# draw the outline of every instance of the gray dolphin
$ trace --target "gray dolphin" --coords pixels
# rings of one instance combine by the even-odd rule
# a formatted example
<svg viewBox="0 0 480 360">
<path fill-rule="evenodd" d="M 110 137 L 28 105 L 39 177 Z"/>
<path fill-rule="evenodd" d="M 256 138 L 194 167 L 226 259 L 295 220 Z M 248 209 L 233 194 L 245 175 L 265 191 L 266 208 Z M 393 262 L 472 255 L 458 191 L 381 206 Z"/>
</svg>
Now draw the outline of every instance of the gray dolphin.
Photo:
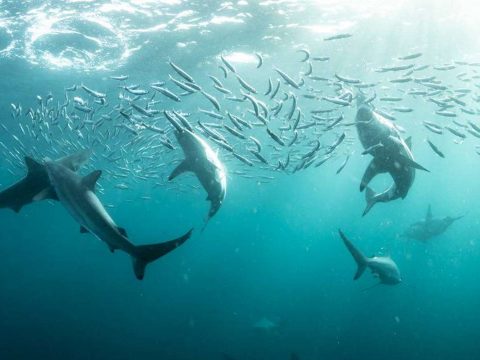
<svg viewBox="0 0 480 360">
<path fill-rule="evenodd" d="M 0 192 L 0 208 L 9 208 L 17 213 L 25 206 L 36 200 L 36 196 L 40 196 L 46 198 L 56 199 L 55 193 L 52 191 L 47 172 L 43 164 L 36 161 L 30 157 L 25 157 L 24 159 L 27 170 L 26 176 L 21 180 L 12 185 L 6 189 Z M 91 150 L 83 150 L 55 161 L 73 171 L 77 171 L 89 158 L 91 155 Z M 40 195 L 38 195 L 44 193 L 46 194 Z"/>
<path fill-rule="evenodd" d="M 432 215 L 431 207 L 429 204 L 427 211 L 425 219 L 419 221 L 412 224 L 407 228 L 403 234 L 403 236 L 409 238 L 422 241 L 425 241 L 431 238 L 439 235 L 443 233 L 456 221 L 462 218 L 464 216 L 452 217 L 449 216 L 441 218 L 433 218 Z"/>
<path fill-rule="evenodd" d="M 221 206 L 225 197 L 227 184 L 225 168 L 219 159 L 216 153 L 205 140 L 185 127 L 182 127 L 170 114 L 166 113 L 167 118 L 175 128 L 175 135 L 184 153 L 185 158 L 172 172 L 168 179 L 171 180 L 184 172 L 191 171 L 196 175 L 208 195 L 206 199 L 212 203 L 208 214 L 208 219 L 212 218 L 217 212 Z"/>
<path fill-rule="evenodd" d="M 394 285 L 398 284 L 402 281 L 398 267 L 394 261 L 389 257 L 382 257 L 374 256 L 370 258 L 363 255 L 344 234 L 341 230 L 338 230 L 341 238 L 357 264 L 358 268 L 354 277 L 354 281 L 358 279 L 368 267 L 374 275 L 378 277 L 381 284 Z"/>
<path fill-rule="evenodd" d="M 45 165 L 50 181 L 60 201 L 73 217 L 81 226 L 81 232 L 90 232 L 98 238 L 106 243 L 111 251 L 119 249 L 129 254 L 132 258 L 134 271 L 136 276 L 139 280 L 143 279 L 146 267 L 149 263 L 154 261 L 173 250 L 182 244 L 190 237 L 192 230 L 177 239 L 161 243 L 148 245 L 136 246 L 129 241 L 125 230 L 117 226 L 113 220 L 107 212 L 94 192 L 95 185 L 98 179 L 102 175 L 100 170 L 95 171 L 85 177 L 81 177 L 71 170 L 61 164 L 50 161 L 46 161 Z"/>
<path fill-rule="evenodd" d="M 367 205 L 362 215 L 366 215 L 373 206 L 378 202 L 388 202 L 400 198 L 405 198 L 415 178 L 415 169 L 427 170 L 416 162 L 411 151 L 411 138 L 402 139 L 398 130 L 391 121 L 377 113 L 368 105 L 362 102 L 362 97 L 359 96 L 358 108 L 355 120 L 358 135 L 361 143 L 365 150 L 364 153 L 370 153 L 373 157 L 362 178 L 360 186 L 360 192 L 367 188 L 366 197 Z M 382 173 L 389 173 L 393 179 L 394 183 L 382 193 L 376 193 L 367 186 L 375 176 Z"/>
</svg>

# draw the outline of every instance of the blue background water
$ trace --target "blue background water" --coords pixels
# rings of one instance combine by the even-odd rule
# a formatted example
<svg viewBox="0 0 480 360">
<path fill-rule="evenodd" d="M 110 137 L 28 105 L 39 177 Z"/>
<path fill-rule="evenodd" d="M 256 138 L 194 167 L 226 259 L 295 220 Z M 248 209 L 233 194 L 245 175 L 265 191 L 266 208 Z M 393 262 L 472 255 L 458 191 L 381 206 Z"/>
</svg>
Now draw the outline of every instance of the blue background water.
<svg viewBox="0 0 480 360">
<path fill-rule="evenodd" d="M 413 137 L 415 157 L 432 172 L 418 174 L 407 199 L 377 206 L 363 219 L 364 195 L 358 192 L 358 182 L 368 162 L 356 140 L 352 146 L 355 155 L 340 175 L 334 175 L 343 158 L 339 157 L 323 166 L 291 175 L 274 173 L 275 180 L 265 184 L 233 175 L 230 170 L 240 166 L 231 160 L 225 164 L 230 174 L 225 204 L 203 233 L 197 230 L 188 243 L 149 267 L 145 281 L 135 281 L 127 255 L 109 253 L 104 244 L 87 235 L 81 235 L 76 224 L 59 204 L 37 203 L 16 214 L 6 209 L 0 212 L 0 359 L 220 359 L 225 352 L 237 359 L 288 359 L 292 351 L 304 359 L 476 359 L 480 354 L 478 339 L 480 278 L 478 231 L 479 160 L 472 137 L 457 145 L 446 135 L 434 138 L 447 156 L 443 161 L 423 143 L 427 134 L 420 121 L 432 116 L 429 108 L 414 104 L 415 112 L 404 116 L 401 123 Z M 301 44 L 317 54 L 333 56 L 325 73 L 339 71 L 359 78 L 369 69 L 391 63 L 391 59 L 417 50 L 424 53 L 423 62 L 440 64 L 458 60 L 478 61 L 478 43 L 473 4 L 453 6 L 451 2 L 403 1 L 388 6 L 379 2 L 330 1 L 262 3 L 178 2 L 131 1 L 99 14 L 100 3 L 77 1 L 60 5 L 55 2 L 2 2 L 0 82 L 1 118 L 10 125 L 10 102 L 32 104 L 37 94 L 62 94 L 64 88 L 76 83 L 96 84 L 98 91 L 111 91 L 115 85 L 105 79 L 117 73 L 129 74 L 133 82 L 148 84 L 171 71 L 166 62 L 170 57 L 197 76 L 217 71 L 215 57 L 222 52 L 268 53 L 269 62 L 295 73 L 299 66 L 295 45 Z M 172 239 L 202 221 L 208 206 L 202 191 L 179 192 L 145 182 L 123 193 L 106 182 L 101 200 L 115 206 L 109 210 L 116 222 L 126 228 L 136 244 Z M 376 281 L 368 274 L 353 283 L 354 263 L 337 236 L 337 228 L 342 228 L 367 255 L 380 252 L 392 255 L 402 271 L 403 283 L 395 287 L 378 287 L 362 292 Z M 436 215 L 468 214 L 443 235 L 426 244 L 405 240 L 399 236 L 409 224 L 424 217 L 429 203 Z M 61 36 L 53 30 L 35 40 L 46 14 L 71 19 L 74 13 L 85 18 L 73 25 L 79 34 L 89 33 L 105 42 L 97 46 L 82 35 Z M 20 176 L 22 169 L 11 169 L 16 175 L 7 172 L 8 162 L 0 158 L 2 188 Z M 348 42 L 325 44 L 322 37 L 343 31 L 355 34 Z M 253 324 L 265 317 L 279 324 L 271 332 L 258 329 Z M 254 70 L 251 64 L 236 64 L 244 75 Z M 84 20 L 95 13 L 106 27 Z M 58 54 L 69 46 L 76 51 Z M 195 181 L 191 178 L 178 178 L 178 182 Z M 148 193 L 150 201 L 138 199 Z M 1 141 L 9 139 L 0 131 Z M 185 10 L 183 18 L 174 16 Z"/>
</svg>

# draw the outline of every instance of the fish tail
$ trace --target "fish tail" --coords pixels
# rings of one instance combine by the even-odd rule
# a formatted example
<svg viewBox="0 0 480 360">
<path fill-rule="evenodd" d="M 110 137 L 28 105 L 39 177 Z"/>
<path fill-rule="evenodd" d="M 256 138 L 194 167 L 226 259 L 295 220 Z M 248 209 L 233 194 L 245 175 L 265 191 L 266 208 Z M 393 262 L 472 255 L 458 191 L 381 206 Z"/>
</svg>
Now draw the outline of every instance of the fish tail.
<svg viewBox="0 0 480 360">
<path fill-rule="evenodd" d="M 363 216 L 365 216 L 377 202 L 377 198 L 375 193 L 371 188 L 367 186 L 366 189 L 365 197 L 367 202 L 367 204 L 362 215 Z"/>
<path fill-rule="evenodd" d="M 347 248 L 356 262 L 358 267 L 356 273 L 353 280 L 357 280 L 363 273 L 367 267 L 368 263 L 368 258 L 365 257 L 353 244 L 345 235 L 339 228 L 339 234 Z"/>
<path fill-rule="evenodd" d="M 145 245 L 139 246 L 135 246 L 132 255 L 133 268 L 137 279 L 142 280 L 144 277 L 146 266 L 150 263 L 156 260 L 170 252 L 175 249 L 181 245 L 190 238 L 193 229 L 190 229 L 187 233 L 180 237 L 176 239 L 161 243 L 155 244 Z"/>
</svg>

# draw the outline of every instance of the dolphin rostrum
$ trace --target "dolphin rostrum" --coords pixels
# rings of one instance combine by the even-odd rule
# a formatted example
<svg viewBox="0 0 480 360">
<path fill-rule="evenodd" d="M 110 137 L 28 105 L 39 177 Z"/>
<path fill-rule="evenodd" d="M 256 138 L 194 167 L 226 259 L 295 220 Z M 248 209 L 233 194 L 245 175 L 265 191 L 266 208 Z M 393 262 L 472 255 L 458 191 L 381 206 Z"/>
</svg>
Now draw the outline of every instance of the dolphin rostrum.
<svg viewBox="0 0 480 360">
<path fill-rule="evenodd" d="M 439 235 L 446 231 L 454 222 L 462 218 L 464 216 L 452 217 L 449 216 L 441 218 L 434 218 L 432 215 L 431 207 L 429 204 L 427 211 L 426 217 L 422 220 L 414 223 L 409 226 L 404 233 L 403 236 L 416 240 L 425 241 L 431 238 Z"/>
<path fill-rule="evenodd" d="M 41 198 L 46 198 L 57 199 L 51 188 L 47 172 L 43 164 L 36 161 L 30 157 L 25 157 L 24 159 L 27 170 L 26 176 L 21 180 L 12 185 L 6 189 L 0 192 L 0 208 L 9 208 L 17 213 L 25 206 L 36 200 L 37 196 L 42 193 L 46 193 Z M 57 160 L 55 160 L 59 163 L 73 171 L 76 171 L 87 161 L 91 154 L 91 150 L 84 150 Z"/>
<path fill-rule="evenodd" d="M 373 206 L 378 202 L 388 202 L 400 198 L 405 198 L 414 181 L 416 169 L 427 170 L 415 161 L 411 149 L 411 138 L 402 139 L 396 126 L 389 120 L 379 114 L 367 104 L 362 102 L 362 95 L 359 95 L 357 112 L 355 122 L 360 141 L 366 153 L 371 154 L 373 158 L 367 168 L 362 178 L 359 191 L 363 191 L 366 187 L 366 197 L 367 205 L 362 215 L 366 215 Z M 382 173 L 389 173 L 394 182 L 390 187 L 383 192 L 379 193 L 375 193 L 368 185 L 375 176 Z"/>
<path fill-rule="evenodd" d="M 393 285 L 398 284 L 402 281 L 399 270 L 395 262 L 389 257 L 374 256 L 370 258 L 363 255 L 344 234 L 340 229 L 339 234 L 347 248 L 356 262 L 358 267 L 354 279 L 355 280 L 359 279 L 368 266 L 374 276 L 379 278 L 381 284 Z"/>
<path fill-rule="evenodd" d="M 60 201 L 73 217 L 81 226 L 81 232 L 89 232 L 106 243 L 111 251 L 119 249 L 129 254 L 132 258 L 134 271 L 138 280 L 143 279 L 146 266 L 181 245 L 190 237 L 192 230 L 177 239 L 161 243 L 148 245 L 136 246 L 129 241 L 125 230 L 117 226 L 104 207 L 94 192 L 95 185 L 102 172 L 98 170 L 86 176 L 82 177 L 66 167 L 56 162 L 46 161 L 45 165 L 50 181 Z"/>
<path fill-rule="evenodd" d="M 214 150 L 209 145 L 205 140 L 185 127 L 182 127 L 178 121 L 169 113 L 165 112 L 166 117 L 175 128 L 175 135 L 184 153 L 185 158 L 172 172 L 168 179 L 171 180 L 184 172 L 191 171 L 196 175 L 201 184 L 208 194 L 207 198 L 211 203 L 208 219 L 212 218 L 217 212 L 222 204 L 226 194 L 226 174 L 225 169 Z"/>
</svg>

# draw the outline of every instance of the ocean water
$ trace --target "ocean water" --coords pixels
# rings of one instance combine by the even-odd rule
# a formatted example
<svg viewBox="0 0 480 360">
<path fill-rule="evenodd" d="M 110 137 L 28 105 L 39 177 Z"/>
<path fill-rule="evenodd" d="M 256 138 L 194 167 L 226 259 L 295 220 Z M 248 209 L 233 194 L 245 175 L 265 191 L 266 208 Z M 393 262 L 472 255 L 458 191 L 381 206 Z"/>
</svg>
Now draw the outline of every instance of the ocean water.
<svg viewBox="0 0 480 360">
<path fill-rule="evenodd" d="M 281 359 L 479 359 L 480 295 L 479 195 L 480 159 L 477 148 L 480 143 L 470 122 L 479 126 L 480 48 L 477 3 L 425 0 L 211 1 L 158 0 L 72 1 L 0 1 L 0 189 L 5 189 L 26 174 L 23 156 L 54 159 L 88 147 L 94 153 L 78 173 L 85 175 L 97 168 L 103 171 L 96 194 L 116 223 L 128 230 L 130 241 L 136 245 L 168 241 L 194 228 L 193 235 L 185 244 L 148 266 L 144 281 L 135 279 L 128 254 L 118 250 L 112 255 L 105 244 L 89 234 L 80 234 L 79 225 L 58 201 L 37 201 L 17 213 L 7 208 L 0 209 L 0 359 L 166 359 L 171 360 L 236 359 L 240 360 Z M 402 138 L 412 137 L 414 158 L 430 172 L 418 170 L 406 198 L 378 204 L 364 217 L 365 194 L 359 191 L 359 183 L 372 156 L 363 151 L 354 125 L 358 84 L 373 84 L 362 91 L 375 98 L 370 104 L 394 116 Z M 227 172 L 227 194 L 220 209 L 203 230 L 209 206 L 205 191 L 193 174 L 183 174 L 168 182 L 168 175 L 184 156 L 162 111 L 182 111 L 196 130 L 217 153 Z M 354 282 L 355 263 L 337 234 L 340 228 L 365 255 L 390 255 L 400 269 L 403 281 L 396 286 L 382 285 L 368 272 Z M 425 218 L 429 204 L 435 217 L 466 215 L 440 235 L 423 242 L 401 236 L 409 225 Z M 199 130 L 197 122 L 232 126 L 227 111 L 255 125 L 242 130 L 247 139 L 239 139 L 221 127 L 217 129 L 237 153 L 253 162 L 250 167 Z M 168 77 L 184 80 L 169 64 L 169 60 L 180 66 L 207 92 L 218 99 L 224 119 L 215 119 L 199 110 L 215 111 L 213 104 L 199 92 L 186 95 Z M 286 142 L 285 147 L 276 143 L 253 113 L 252 103 L 241 94 L 248 92 L 221 60 L 221 54 L 258 93 L 249 93 L 268 108 L 268 127 Z M 329 129 L 329 119 L 297 131 L 299 139 L 291 146 L 294 118 L 288 119 L 293 95 L 297 100 L 294 117 L 301 110 L 301 125 L 311 122 L 313 110 L 333 110 L 317 116 L 343 119 Z M 312 166 L 294 171 L 318 140 L 321 144 Z M 159 81 L 182 99 L 177 102 L 153 90 L 149 85 Z M 259 139 L 267 165 L 258 161 L 248 149 L 256 148 L 249 136 Z M 324 164 L 314 167 L 343 132 L 346 137 Z M 371 182 L 376 191 L 391 184 L 392 179 L 384 173 Z M 131 103 L 160 112 L 151 118 L 131 110 Z M 266 93 L 269 79 L 281 88 L 273 101 Z M 343 107 L 324 98 L 339 98 L 340 93 L 353 95 Z M 300 84 L 297 89 L 282 81 L 276 67 Z M 219 79 L 232 95 L 215 90 L 210 74 Z M 161 137 L 140 125 L 142 121 L 166 130 Z M 136 84 L 149 92 L 137 98 L 126 89 Z M 104 94 L 105 104 L 81 88 L 81 84 Z M 76 110 L 74 97 L 79 97 L 91 112 Z M 67 110 L 54 121 L 51 114 L 68 101 Z M 443 134 L 433 133 L 423 122 L 436 123 Z M 446 156 L 442 159 L 428 146 L 427 138 Z M 403 71 L 384 71 L 388 67 L 414 64 Z M 169 139 L 174 149 L 163 146 L 159 139 Z M 401 98 L 397 103 L 380 99 L 387 96 Z M 341 33 L 352 36 L 325 41 Z M 128 74 L 125 82 L 110 78 Z M 411 60 L 398 59 L 413 54 L 421 54 Z M 94 127 L 103 114 L 110 118 Z M 119 111 L 124 111 L 136 120 L 127 120 Z M 279 103 L 283 106 L 277 116 L 272 115 Z M 425 92 L 412 96 L 412 89 Z M 348 155 L 346 166 L 337 173 Z"/>
</svg>

